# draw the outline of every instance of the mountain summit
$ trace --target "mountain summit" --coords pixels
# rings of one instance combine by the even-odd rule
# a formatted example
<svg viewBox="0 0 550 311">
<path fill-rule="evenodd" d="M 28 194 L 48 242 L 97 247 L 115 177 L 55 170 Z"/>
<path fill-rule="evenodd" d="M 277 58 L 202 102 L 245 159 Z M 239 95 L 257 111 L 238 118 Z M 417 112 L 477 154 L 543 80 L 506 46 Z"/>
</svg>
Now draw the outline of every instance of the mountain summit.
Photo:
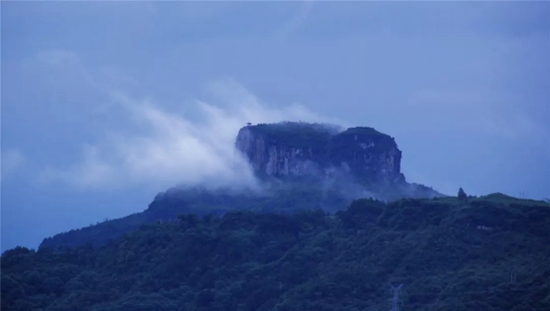
<svg viewBox="0 0 550 311">
<path fill-rule="evenodd" d="M 322 183 L 329 184 L 331 189 L 344 193 L 347 198 L 372 197 L 386 201 L 390 201 L 402 198 L 430 198 L 443 195 L 423 185 L 407 182 L 401 170 L 402 153 L 393 137 L 369 127 L 355 127 L 344 129 L 334 125 L 299 122 L 280 122 L 282 123 L 247 125 L 239 130 L 235 143 L 236 147 L 247 159 L 255 173 L 262 180 L 281 180 L 289 182 L 305 181 L 311 183 Z"/>
<path fill-rule="evenodd" d="M 398 148 L 394 138 L 368 127 L 354 127 L 340 132 L 336 126 L 298 122 L 282 122 L 284 123 L 249 125 L 239 131 L 236 141 L 236 146 L 248 159 L 255 172 L 260 176 L 287 177 L 322 176 L 329 177 L 338 169 L 351 175 L 355 181 L 375 183 L 402 183 L 406 180 L 400 170 L 401 152 Z"/>
<path fill-rule="evenodd" d="M 210 215 L 214 214 L 221 215 L 231 211 L 243 211 L 272 212 L 285 214 L 320 208 L 328 212 L 335 212 L 346 208 L 351 201 L 358 198 L 371 197 L 388 202 L 403 198 L 432 198 L 442 195 L 432 189 L 421 185 L 407 183 L 400 169 L 401 153 L 392 137 L 368 127 L 356 127 L 343 130 L 336 126 L 298 122 L 284 122 L 272 124 L 248 125 L 239 131 L 234 145 L 246 157 L 265 191 L 257 193 L 241 189 L 217 188 L 201 185 L 174 187 L 157 195 L 145 211 L 54 236 L 43 241 L 39 248 L 61 246 L 74 247 L 87 243 L 98 246 L 124 234 L 138 229 L 142 224 L 173 220 L 183 214 Z"/>
</svg>

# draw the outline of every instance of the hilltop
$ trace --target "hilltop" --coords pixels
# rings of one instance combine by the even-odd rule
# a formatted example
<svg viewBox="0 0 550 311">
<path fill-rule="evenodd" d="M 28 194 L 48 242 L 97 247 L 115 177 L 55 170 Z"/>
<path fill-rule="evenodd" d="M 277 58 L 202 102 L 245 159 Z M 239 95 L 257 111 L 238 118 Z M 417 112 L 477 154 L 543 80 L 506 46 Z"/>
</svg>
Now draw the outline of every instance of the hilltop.
<svg viewBox="0 0 550 311">
<path fill-rule="evenodd" d="M 357 127 L 342 129 L 333 125 L 298 122 L 281 122 L 283 123 L 250 125 L 244 127 L 236 134 L 235 147 L 241 151 L 250 164 L 264 190 L 258 193 L 243 189 L 238 190 L 226 188 L 210 189 L 208 185 L 193 187 L 174 187 L 157 195 L 145 211 L 124 217 L 61 233 L 43 240 L 39 247 L 75 247 L 88 242 L 97 247 L 124 234 L 138 229 L 142 224 L 173 220 L 180 214 L 191 213 L 198 215 L 222 215 L 231 211 L 249 211 L 279 213 L 287 213 L 320 208 L 329 213 L 344 209 L 353 199 L 371 197 L 390 202 L 402 198 L 430 198 L 443 195 L 429 187 L 407 182 L 401 171 L 401 155 L 394 138 L 368 127 Z"/>
<path fill-rule="evenodd" d="M 443 195 L 431 188 L 419 184 L 407 182 L 401 170 L 402 151 L 398 148 L 395 138 L 369 127 L 353 127 L 344 129 L 334 125 L 299 122 L 282 122 L 273 124 L 246 125 L 238 133 L 235 145 L 247 159 L 258 178 L 269 181 L 280 180 L 287 182 L 306 181 L 313 183 L 328 183 L 349 189 L 360 189 L 361 195 L 351 195 L 352 199 L 369 196 L 386 201 L 396 200 L 402 198 L 430 198 Z"/>
<path fill-rule="evenodd" d="M 248 125 L 240 130 L 236 139 L 236 146 L 246 157 L 255 171 L 260 176 L 287 177 L 304 177 L 309 176 L 326 177 L 337 170 L 347 173 L 354 181 L 360 182 L 400 184 L 405 182 L 404 175 L 400 172 L 401 152 L 398 148 L 394 138 L 368 127 L 356 127 L 342 130 L 335 126 L 300 122 L 285 122 L 273 124 Z"/>
</svg>

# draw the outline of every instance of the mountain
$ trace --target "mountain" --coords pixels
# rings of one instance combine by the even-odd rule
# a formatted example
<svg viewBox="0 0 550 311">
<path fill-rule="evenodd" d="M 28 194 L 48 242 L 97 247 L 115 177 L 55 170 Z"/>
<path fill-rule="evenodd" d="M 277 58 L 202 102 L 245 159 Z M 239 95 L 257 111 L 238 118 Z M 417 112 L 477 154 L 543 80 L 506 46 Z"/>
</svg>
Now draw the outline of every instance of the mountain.
<svg viewBox="0 0 550 311">
<path fill-rule="evenodd" d="M 53 311 L 77 310 L 102 311 L 189 310 L 266 311 L 307 310 L 324 311 L 391 310 L 392 297 L 391 288 L 401 288 L 396 294 L 398 309 L 405 311 L 464 311 L 477 310 L 500 311 L 550 311 L 550 203 L 517 199 L 494 193 L 485 197 L 453 197 L 426 199 L 405 199 L 387 203 L 371 199 L 356 199 L 346 208 L 332 215 L 318 209 L 290 214 L 250 212 L 227 212 L 223 216 L 186 214 L 170 221 L 142 226 L 137 230 L 97 248 L 86 245 L 73 249 L 42 248 L 37 251 L 21 248 L 6 251 L 1 258 L 2 310 L 30 310 Z"/>
<path fill-rule="evenodd" d="M 222 215 L 227 212 L 236 210 L 283 213 L 320 208 L 329 212 L 335 212 L 345 208 L 353 199 L 371 197 L 386 201 L 396 200 L 402 198 L 430 198 L 443 195 L 428 187 L 407 182 L 401 171 L 401 155 L 394 138 L 368 127 L 356 127 L 343 130 L 333 125 L 298 122 L 283 122 L 272 124 L 249 125 L 240 129 L 235 140 L 235 146 L 250 164 L 263 190 L 258 192 L 247 189 L 238 190 L 227 188 L 210 189 L 207 185 L 194 187 L 174 187 L 158 195 L 144 212 L 55 235 L 43 240 L 39 247 L 74 247 L 90 242 L 95 248 L 111 239 L 119 237 L 123 234 L 137 229 L 143 224 L 171 220 L 184 213 L 193 213 L 200 216 L 208 214 Z"/>
<path fill-rule="evenodd" d="M 236 141 L 236 147 L 246 156 L 258 176 L 292 177 L 314 176 L 329 177 L 336 170 L 342 170 L 349 174 L 357 181 L 384 182 L 397 183 L 404 182 L 404 177 L 400 170 L 401 152 L 398 148 L 394 138 L 368 127 L 355 127 L 339 132 L 335 126 L 297 122 L 285 122 L 274 124 L 263 124 L 246 126 L 239 131 Z"/>
<path fill-rule="evenodd" d="M 332 187 L 339 186 L 346 189 L 355 189 L 355 195 L 349 194 L 352 199 L 360 197 L 371 196 L 382 200 L 389 201 L 407 197 L 412 198 L 430 198 L 444 195 L 428 187 L 413 183 L 408 183 L 401 169 L 402 152 L 393 138 L 370 127 L 354 127 L 343 130 L 336 125 L 299 122 L 282 122 L 273 124 L 247 125 L 239 130 L 236 140 L 236 147 L 246 158 L 257 176 L 263 180 L 282 180 L 286 182 L 306 181 L 310 183 L 330 183 Z"/>
</svg>

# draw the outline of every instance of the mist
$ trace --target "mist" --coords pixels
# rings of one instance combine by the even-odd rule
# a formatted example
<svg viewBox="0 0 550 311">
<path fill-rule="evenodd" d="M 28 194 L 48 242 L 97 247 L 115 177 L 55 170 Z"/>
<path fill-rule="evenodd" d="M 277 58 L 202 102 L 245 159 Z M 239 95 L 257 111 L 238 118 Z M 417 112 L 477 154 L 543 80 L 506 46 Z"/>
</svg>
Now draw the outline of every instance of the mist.
<svg viewBox="0 0 550 311">
<path fill-rule="evenodd" d="M 39 176 L 42 181 L 67 183 L 81 189 L 116 188 L 135 185 L 146 185 L 159 188 L 177 185 L 181 187 L 206 186 L 210 188 L 258 188 L 259 185 L 248 162 L 235 147 L 235 139 L 239 129 L 249 122 L 260 123 L 271 123 L 289 120 L 298 120 L 310 122 L 336 122 L 329 118 L 323 117 L 297 104 L 275 108 L 264 103 L 240 84 L 230 79 L 221 79 L 208 84 L 209 93 L 214 99 L 212 103 L 196 99 L 191 101 L 195 114 L 166 110 L 161 104 L 149 99 L 135 99 L 121 92 L 114 92 L 109 96 L 117 109 L 122 109 L 120 122 L 128 126 L 125 130 L 109 132 L 96 142 L 82 147 L 81 160 L 64 167 L 49 167 Z M 339 127 L 335 125 L 326 128 L 334 132 Z"/>
<path fill-rule="evenodd" d="M 177 2 L 11 2 L 2 4 L 2 77 L 2 109 L 2 250 L 17 245 L 35 246 L 46 236 L 144 210 L 156 194 L 176 185 L 225 185 L 241 189 L 257 186 L 257 182 L 232 145 L 239 128 L 247 124 L 288 120 L 339 124 L 345 126 L 369 126 L 394 137 L 403 154 L 402 171 L 409 181 L 427 185 L 453 196 L 461 186 L 469 195 L 481 195 L 497 192 L 534 198 L 548 198 L 550 193 L 549 60 L 549 4 L 544 2 L 481 2 L 477 3 L 295 2 Z"/>
</svg>

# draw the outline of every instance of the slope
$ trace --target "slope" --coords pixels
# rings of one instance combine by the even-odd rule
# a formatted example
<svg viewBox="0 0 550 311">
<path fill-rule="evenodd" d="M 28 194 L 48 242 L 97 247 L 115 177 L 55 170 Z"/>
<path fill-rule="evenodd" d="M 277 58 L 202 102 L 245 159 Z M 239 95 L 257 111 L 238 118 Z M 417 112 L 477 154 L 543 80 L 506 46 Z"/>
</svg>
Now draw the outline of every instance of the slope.
<svg viewBox="0 0 550 311">
<path fill-rule="evenodd" d="M 41 249 L 36 252 L 21 247 L 2 254 L 2 310 L 270 310 L 373 310 L 390 309 L 388 304 L 390 284 L 403 284 L 402 310 L 550 310 L 550 204 L 512 199 L 495 201 L 493 196 L 460 201 L 455 198 L 409 199 L 388 203 L 367 199 L 356 200 L 345 210 L 329 215 L 320 210 L 304 211 L 293 214 L 273 214 L 249 212 L 233 212 L 218 216 L 183 215 L 172 221 L 142 226 L 139 230 L 97 249 L 87 246 L 63 250 Z"/>
</svg>

